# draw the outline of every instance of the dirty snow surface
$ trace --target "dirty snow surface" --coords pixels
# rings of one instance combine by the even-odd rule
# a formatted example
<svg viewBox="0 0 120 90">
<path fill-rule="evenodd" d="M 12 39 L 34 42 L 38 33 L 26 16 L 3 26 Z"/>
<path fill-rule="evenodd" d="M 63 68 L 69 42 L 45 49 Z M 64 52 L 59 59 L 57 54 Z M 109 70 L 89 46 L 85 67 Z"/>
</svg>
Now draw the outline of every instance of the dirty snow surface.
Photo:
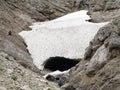
<svg viewBox="0 0 120 90">
<path fill-rule="evenodd" d="M 75 12 L 64 16 L 54 20 L 50 21 L 34 23 L 32 26 L 29 26 L 33 29 L 30 31 L 23 31 L 20 33 L 19 33 L 24 39 L 28 47 L 27 47 L 33 59 L 34 63 L 39 69 L 43 69 L 43 65 L 42 65 L 44 61 L 51 57 L 59 56 L 73 59 L 74 58 L 83 58 L 85 51 L 85 50 L 89 44 L 90 41 L 92 40 L 99 29 L 100 28 L 107 24 L 108 23 L 95 23 L 85 21 L 90 19 L 91 18 L 87 15 L 87 11 L 83 10 L 81 11 Z"/>
</svg>

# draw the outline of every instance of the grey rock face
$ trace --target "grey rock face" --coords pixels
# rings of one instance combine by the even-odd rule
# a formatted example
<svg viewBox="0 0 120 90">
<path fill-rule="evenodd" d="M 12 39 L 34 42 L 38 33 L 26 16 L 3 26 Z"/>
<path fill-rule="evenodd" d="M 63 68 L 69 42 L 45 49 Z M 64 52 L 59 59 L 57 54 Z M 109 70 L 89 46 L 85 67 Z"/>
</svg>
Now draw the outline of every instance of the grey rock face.
<svg viewBox="0 0 120 90">
<path fill-rule="evenodd" d="M 89 50 L 90 50 L 94 51 L 92 52 L 91 57 L 95 54 L 96 50 L 104 43 L 105 39 L 109 37 L 112 31 L 112 26 L 110 25 L 108 25 L 100 29 L 96 35 L 95 34 L 95 38 L 91 41 L 92 45 L 91 43 L 87 50 L 85 54 L 85 59 L 89 59 L 87 58 L 88 56 L 86 56 L 90 54 L 86 54 L 90 52 Z M 89 56 L 89 57 L 90 57 L 90 56 Z"/>
<path fill-rule="evenodd" d="M 120 1 L 118 0 L 89 0 L 89 5 L 88 3 L 89 7 L 88 5 L 89 9 L 92 9 L 93 11 L 106 10 L 119 9 L 120 7 Z"/>
<path fill-rule="evenodd" d="M 68 84 L 62 86 L 62 89 L 65 90 L 69 90 L 65 88 L 75 88 L 72 90 L 118 90 L 120 84 L 119 83 L 120 80 L 117 78 L 115 82 L 114 80 L 116 79 L 113 79 L 119 76 L 119 72 L 118 68 L 120 68 L 120 66 L 117 64 L 120 64 L 119 59 L 120 61 L 120 43 L 119 26 L 120 22 L 119 21 L 119 17 L 117 18 L 107 25 L 100 29 L 94 38 L 90 43 L 90 45 L 87 50 L 85 54 L 85 59 L 87 59 L 87 61 L 83 63 L 83 61 L 80 62 L 76 67 L 72 68 L 70 74 L 70 79 Z"/>
<path fill-rule="evenodd" d="M 119 62 L 120 58 L 120 20 L 119 15 L 120 11 L 119 6 L 119 0 L 96 0 L 89 0 L 87 6 L 89 9 L 89 13 L 92 19 L 96 22 L 107 21 L 112 19 L 109 24 L 100 29 L 93 39 L 90 43 L 89 47 L 86 50 L 86 52 L 84 56 L 85 62 L 84 60 L 80 62 L 80 63 L 70 70 L 70 78 L 68 83 L 64 85 L 63 85 L 61 90 L 102 90 L 118 90 L 120 84 L 119 83 L 120 80 L 117 78 L 116 77 L 119 77 L 119 69 L 118 71 L 119 65 L 117 64 L 120 64 Z M 115 79 L 116 78 L 116 81 L 114 81 Z"/>
<path fill-rule="evenodd" d="M 32 59 L 28 53 L 20 49 L 21 48 L 15 45 L 11 42 L 4 38 L 0 37 L 0 51 L 6 52 L 8 54 L 12 56 L 14 56 L 14 57 L 17 61 L 19 63 L 25 67 L 26 68 L 28 68 L 36 72 L 37 73 L 41 74 L 40 70 L 33 64 Z"/>
<path fill-rule="evenodd" d="M 109 43 L 108 47 L 109 45 L 110 50 L 116 49 L 120 49 L 120 37 L 118 38 L 114 38 L 110 39 Z"/>
<path fill-rule="evenodd" d="M 92 18 L 93 21 L 96 22 L 101 22 L 110 20 L 114 19 L 119 16 L 120 12 L 120 1 L 118 0 L 87 0 L 87 2 L 86 0 L 84 5 L 88 10 L 89 8 L 89 13 Z"/>
</svg>

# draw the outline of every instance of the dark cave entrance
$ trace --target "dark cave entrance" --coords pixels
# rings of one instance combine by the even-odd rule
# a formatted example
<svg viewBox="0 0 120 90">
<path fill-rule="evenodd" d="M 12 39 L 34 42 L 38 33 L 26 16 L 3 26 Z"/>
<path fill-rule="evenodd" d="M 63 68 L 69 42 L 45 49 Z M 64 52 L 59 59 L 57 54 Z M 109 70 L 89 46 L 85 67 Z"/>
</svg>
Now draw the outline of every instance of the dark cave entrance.
<svg viewBox="0 0 120 90">
<path fill-rule="evenodd" d="M 79 63 L 79 59 L 72 59 L 61 57 L 57 57 L 59 56 L 55 57 L 51 57 L 47 60 L 45 61 L 43 65 L 44 65 L 44 69 L 51 70 L 49 71 L 54 71 L 58 70 L 63 71 L 67 70 L 74 66 L 78 63 Z"/>
</svg>

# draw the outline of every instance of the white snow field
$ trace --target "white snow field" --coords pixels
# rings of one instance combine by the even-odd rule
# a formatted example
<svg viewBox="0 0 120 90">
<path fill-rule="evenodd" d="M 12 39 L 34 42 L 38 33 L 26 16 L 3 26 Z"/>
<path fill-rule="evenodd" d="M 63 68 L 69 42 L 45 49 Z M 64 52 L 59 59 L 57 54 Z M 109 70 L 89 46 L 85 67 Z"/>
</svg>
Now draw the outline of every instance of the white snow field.
<svg viewBox="0 0 120 90">
<path fill-rule="evenodd" d="M 45 78 L 49 75 L 55 76 L 64 74 L 69 75 L 69 73 L 67 73 L 71 70 L 62 71 L 56 70 L 56 71 L 49 73 L 48 73 L 42 77 Z"/>
<path fill-rule="evenodd" d="M 73 59 L 76 58 L 83 58 L 85 51 L 85 50 L 88 46 L 90 41 L 94 38 L 95 34 L 98 32 L 99 28 L 103 27 L 105 25 L 109 23 L 107 22 L 101 23 L 97 23 L 87 22 L 86 20 L 90 19 L 91 18 L 87 15 L 87 11 L 85 10 L 80 10 L 82 11 L 75 12 L 64 16 L 57 19 L 51 21 L 34 23 L 32 26 L 29 26 L 33 29 L 30 31 L 23 31 L 19 33 L 24 39 L 26 43 L 28 46 L 27 48 L 31 54 L 34 63 L 39 69 L 43 69 L 43 65 L 42 65 L 44 61 L 51 57 L 59 56 Z"/>
</svg>

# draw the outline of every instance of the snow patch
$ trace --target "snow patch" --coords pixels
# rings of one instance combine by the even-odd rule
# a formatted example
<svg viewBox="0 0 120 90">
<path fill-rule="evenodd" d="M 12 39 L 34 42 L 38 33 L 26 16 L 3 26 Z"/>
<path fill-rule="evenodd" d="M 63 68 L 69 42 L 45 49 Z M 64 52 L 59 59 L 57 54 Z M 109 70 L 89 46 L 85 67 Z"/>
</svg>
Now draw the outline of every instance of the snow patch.
<svg viewBox="0 0 120 90">
<path fill-rule="evenodd" d="M 85 50 L 88 46 L 90 41 L 94 38 L 95 34 L 98 32 L 99 28 L 103 27 L 104 25 L 108 24 L 108 22 L 104 23 L 95 23 L 85 21 L 90 19 L 91 18 L 87 15 L 87 11 L 86 10 L 82 10 L 74 13 L 69 14 L 54 20 L 45 22 L 39 22 L 35 23 L 31 26 L 29 26 L 33 29 L 30 31 L 23 31 L 19 33 L 24 39 L 26 43 L 28 46 L 27 48 L 31 54 L 34 63 L 39 69 L 43 69 L 43 62 L 49 58 L 49 57 L 53 57 L 58 56 L 72 59 L 79 58 L 83 58 L 84 56 Z"/>
<path fill-rule="evenodd" d="M 58 70 L 47 74 L 43 76 L 45 78 L 49 75 L 53 76 L 65 74 L 70 74 L 68 72 L 71 70 L 62 71 L 62 72 Z"/>
</svg>

